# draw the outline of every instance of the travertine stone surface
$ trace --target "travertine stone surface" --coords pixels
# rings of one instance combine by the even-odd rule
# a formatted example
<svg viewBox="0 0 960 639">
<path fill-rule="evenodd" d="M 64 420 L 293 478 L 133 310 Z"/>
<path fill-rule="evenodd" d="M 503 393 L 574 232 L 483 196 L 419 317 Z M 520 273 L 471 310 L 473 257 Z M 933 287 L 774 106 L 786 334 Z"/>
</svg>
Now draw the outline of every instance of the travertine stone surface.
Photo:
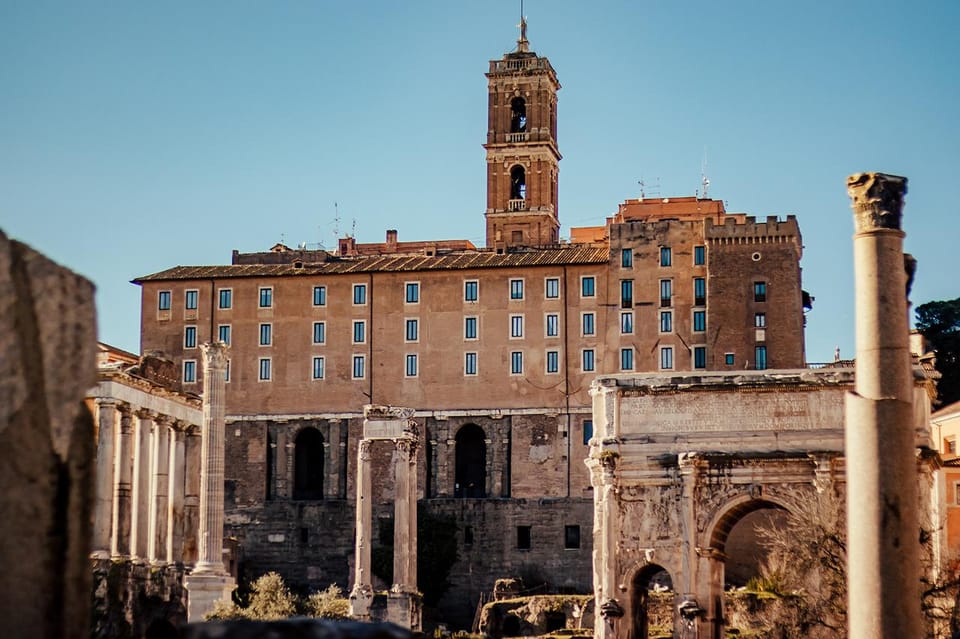
<svg viewBox="0 0 960 639">
<path fill-rule="evenodd" d="M 0 233 L 0 487 L 0 564 L 5 572 L 0 584 L 0 614 L 4 619 L 4 637 L 85 637 L 89 635 L 90 567 L 94 442 L 93 420 L 82 400 L 95 379 L 96 326 L 92 283 Z"/>
<path fill-rule="evenodd" d="M 900 230 L 903 202 L 903 198 L 907 190 L 907 178 L 880 173 L 867 172 L 852 175 L 847 178 L 848 195 L 851 196 L 856 232 L 863 232 L 880 229 Z"/>
</svg>

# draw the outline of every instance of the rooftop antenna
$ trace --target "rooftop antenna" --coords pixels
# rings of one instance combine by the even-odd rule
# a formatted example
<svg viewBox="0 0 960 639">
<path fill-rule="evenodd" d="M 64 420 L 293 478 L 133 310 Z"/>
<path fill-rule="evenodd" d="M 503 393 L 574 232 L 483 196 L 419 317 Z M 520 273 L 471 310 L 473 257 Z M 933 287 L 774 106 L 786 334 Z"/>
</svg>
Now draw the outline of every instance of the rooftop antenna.
<svg viewBox="0 0 960 639">
<path fill-rule="evenodd" d="M 708 190 L 710 185 L 710 181 L 707 176 L 707 150 L 705 146 L 704 151 L 704 155 L 702 163 L 701 174 L 701 181 L 703 193 L 703 199 L 708 199 Z"/>
<path fill-rule="evenodd" d="M 334 227 L 333 231 L 335 236 L 335 242 L 339 242 L 340 224 L 340 218 L 338 210 L 338 204 L 335 200 L 334 204 L 335 212 L 334 222 Z"/>
<path fill-rule="evenodd" d="M 638 182 L 638 183 L 640 187 L 640 196 L 641 200 L 646 198 L 645 197 L 645 183 L 643 178 L 641 175 L 641 178 Z"/>
<path fill-rule="evenodd" d="M 283 245 L 285 245 L 285 233 L 281 232 L 280 244 Z"/>
</svg>

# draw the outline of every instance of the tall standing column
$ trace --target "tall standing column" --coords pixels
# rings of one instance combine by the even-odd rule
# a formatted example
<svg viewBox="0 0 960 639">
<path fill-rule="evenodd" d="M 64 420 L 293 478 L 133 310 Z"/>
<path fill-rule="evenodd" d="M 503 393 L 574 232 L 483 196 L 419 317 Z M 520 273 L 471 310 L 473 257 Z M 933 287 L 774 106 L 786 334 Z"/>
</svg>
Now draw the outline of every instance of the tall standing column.
<svg viewBox="0 0 960 639">
<path fill-rule="evenodd" d="M 228 346 L 221 342 L 209 342 L 201 345 L 203 357 L 203 429 L 201 433 L 201 467 L 199 539 L 199 559 L 194 570 L 185 580 L 185 586 L 188 591 L 188 621 L 198 621 L 212 608 L 216 601 L 228 598 L 235 587 L 234 580 L 225 571 L 222 555 L 223 523 L 224 519 L 225 391 Z"/>
<path fill-rule="evenodd" d="M 356 511 L 356 532 L 354 578 L 354 585 L 350 595 L 351 618 L 362 620 L 369 620 L 369 607 L 372 600 L 371 567 L 372 509 L 371 440 L 363 439 L 358 444 Z"/>
<path fill-rule="evenodd" d="M 186 434 L 184 445 L 184 463 L 185 469 L 183 518 L 184 522 L 183 543 L 183 560 L 186 565 L 195 565 L 198 559 L 199 504 L 200 484 L 200 436 L 198 427 L 191 427 Z"/>
<path fill-rule="evenodd" d="M 396 592 L 411 592 L 409 553 L 411 541 L 409 537 L 410 533 L 411 511 L 409 498 L 410 488 L 410 460 L 412 444 L 409 440 L 396 440 L 395 445 L 395 485 L 396 499 L 394 505 L 394 561 L 392 590 Z"/>
<path fill-rule="evenodd" d="M 149 513 L 150 471 L 150 440 L 155 414 L 149 411 L 142 410 L 137 412 L 137 417 L 134 436 L 131 518 L 130 551 L 131 557 L 136 560 L 146 560 L 148 555 Z"/>
<path fill-rule="evenodd" d="M 115 465 L 115 450 L 117 403 L 115 400 L 99 397 L 96 401 L 98 435 L 93 536 L 92 540 L 93 556 L 99 559 L 110 558 Z"/>
<path fill-rule="evenodd" d="M 166 541 L 168 510 L 169 458 L 170 418 L 166 416 L 159 416 L 155 422 L 151 440 L 151 483 L 148 540 L 148 557 L 151 563 L 160 564 L 166 562 Z"/>
<path fill-rule="evenodd" d="M 907 281 L 902 246 L 901 214 L 907 179 L 873 172 L 849 176 L 847 185 L 854 212 L 855 231 L 854 240 L 856 327 L 856 391 L 847 394 L 845 440 L 847 477 L 849 636 L 861 639 L 921 637 L 916 448 L 912 417 L 912 381 L 906 296 Z"/>
<path fill-rule="evenodd" d="M 169 497 L 167 517 L 166 558 L 169 563 L 183 562 L 184 506 L 185 482 L 185 435 L 182 422 L 178 422 L 175 426 L 169 430 L 170 446 L 168 481 L 168 493 Z"/>
<path fill-rule="evenodd" d="M 111 533 L 111 554 L 113 558 L 129 557 L 131 553 L 131 525 L 132 521 L 131 504 L 133 465 L 132 439 L 133 435 L 132 411 L 128 405 L 121 403 L 118 407 L 120 414 L 120 425 L 115 454 L 115 476 Z"/>
</svg>

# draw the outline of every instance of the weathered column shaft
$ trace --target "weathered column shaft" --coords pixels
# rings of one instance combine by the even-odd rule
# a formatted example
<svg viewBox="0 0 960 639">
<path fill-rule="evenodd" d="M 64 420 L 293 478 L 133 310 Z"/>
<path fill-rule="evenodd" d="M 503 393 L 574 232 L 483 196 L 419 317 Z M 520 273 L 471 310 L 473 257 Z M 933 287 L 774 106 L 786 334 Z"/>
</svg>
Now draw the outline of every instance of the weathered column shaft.
<svg viewBox="0 0 960 639">
<path fill-rule="evenodd" d="M 393 457 L 393 462 L 395 479 L 394 526 L 393 590 L 400 592 L 408 591 L 410 586 L 409 565 L 410 505 L 409 499 L 410 485 L 409 463 L 410 453 L 410 442 L 398 439 L 395 443 L 395 451 Z"/>
<path fill-rule="evenodd" d="M 184 505 L 185 472 L 185 433 L 179 428 L 169 429 L 170 445 L 168 480 L 168 496 L 166 548 L 166 560 L 171 563 L 182 561 L 182 554 L 184 523 L 183 514 Z"/>
<path fill-rule="evenodd" d="M 151 481 L 149 535 L 148 542 L 148 557 L 151 563 L 163 563 L 166 559 L 166 540 L 168 509 L 167 498 L 169 486 L 169 419 L 160 418 L 155 422 L 151 440 L 151 458 L 152 476 Z"/>
<path fill-rule="evenodd" d="M 371 588 L 371 548 L 372 526 L 372 478 L 370 462 L 371 456 L 371 442 L 367 440 L 360 440 L 358 448 L 356 511 L 356 536 L 354 590 L 363 590 Z"/>
<path fill-rule="evenodd" d="M 115 477 L 111 533 L 111 556 L 116 557 L 128 557 L 131 553 L 131 525 L 132 521 L 131 504 L 131 498 L 133 470 L 133 431 L 132 416 L 129 406 L 120 405 L 120 425 L 115 454 Z"/>
<path fill-rule="evenodd" d="M 849 636 L 861 639 L 921 637 L 916 447 L 912 418 L 912 378 L 907 317 L 906 280 L 900 222 L 906 179 L 882 174 L 861 174 L 848 177 L 848 191 L 853 201 L 855 224 L 854 248 L 856 295 L 856 391 L 847 395 L 845 437 L 847 493 Z"/>
<path fill-rule="evenodd" d="M 153 423 L 153 414 L 141 411 L 137 415 L 134 438 L 131 516 L 130 553 L 132 558 L 139 559 L 147 559 L 148 553 L 150 472 L 150 440 Z"/>
<path fill-rule="evenodd" d="M 200 484 L 200 462 L 201 438 L 198 431 L 194 429 L 187 433 L 185 440 L 185 456 L 184 509 L 183 520 L 184 518 L 183 559 L 184 563 L 190 565 L 195 564 L 198 560 L 199 532 L 199 506 Z"/>
<path fill-rule="evenodd" d="M 411 446 L 411 452 L 409 462 L 409 471 L 410 485 L 407 495 L 409 502 L 409 531 L 408 536 L 409 540 L 408 563 L 407 573 L 411 592 L 419 592 L 417 568 L 418 564 L 418 503 L 417 446 Z"/>
<path fill-rule="evenodd" d="M 96 399 L 98 433 L 94 512 L 94 521 L 92 541 L 93 555 L 99 558 L 109 558 L 111 548 L 112 515 L 114 495 L 115 450 L 117 402 L 109 399 Z"/>
<path fill-rule="evenodd" d="M 227 346 L 219 342 L 202 344 L 204 371 L 203 413 L 203 429 L 201 435 L 201 467 L 199 557 L 195 573 L 209 572 L 225 573 L 222 558 L 224 480 L 225 380 Z"/>
</svg>

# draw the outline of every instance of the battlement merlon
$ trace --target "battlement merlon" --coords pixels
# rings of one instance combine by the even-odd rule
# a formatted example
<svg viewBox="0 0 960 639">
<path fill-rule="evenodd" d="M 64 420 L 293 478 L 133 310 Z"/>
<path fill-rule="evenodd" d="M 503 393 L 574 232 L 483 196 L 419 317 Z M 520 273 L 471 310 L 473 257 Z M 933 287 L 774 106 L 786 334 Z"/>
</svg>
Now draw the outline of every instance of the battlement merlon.
<svg viewBox="0 0 960 639">
<path fill-rule="evenodd" d="M 767 217 L 765 222 L 757 222 L 754 216 L 745 216 L 742 221 L 730 218 L 724 219 L 724 224 L 717 224 L 711 219 L 705 219 L 704 236 L 706 240 L 730 240 L 748 239 L 756 241 L 767 238 L 782 242 L 782 238 L 792 238 L 797 244 L 799 249 L 802 245 L 802 237 L 795 215 L 787 215 L 785 220 L 773 215 Z"/>
</svg>

